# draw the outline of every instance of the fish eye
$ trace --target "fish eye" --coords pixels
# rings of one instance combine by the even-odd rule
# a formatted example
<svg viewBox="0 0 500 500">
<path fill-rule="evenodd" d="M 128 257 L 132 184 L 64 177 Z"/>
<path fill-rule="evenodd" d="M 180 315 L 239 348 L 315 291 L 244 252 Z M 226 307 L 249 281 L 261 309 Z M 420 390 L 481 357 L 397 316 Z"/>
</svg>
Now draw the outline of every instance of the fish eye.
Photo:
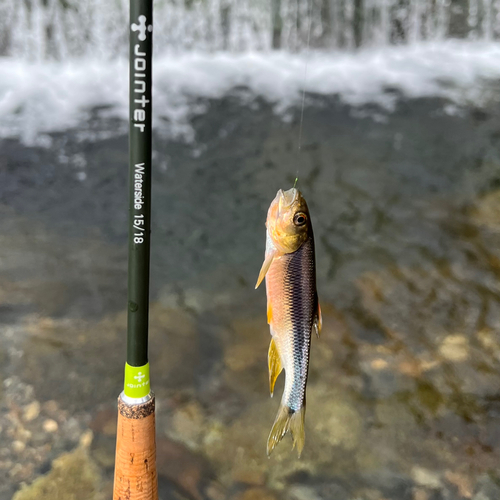
<svg viewBox="0 0 500 500">
<path fill-rule="evenodd" d="M 306 214 L 300 212 L 294 215 L 293 221 L 296 226 L 301 226 L 305 224 L 307 220 L 307 218 Z"/>
</svg>

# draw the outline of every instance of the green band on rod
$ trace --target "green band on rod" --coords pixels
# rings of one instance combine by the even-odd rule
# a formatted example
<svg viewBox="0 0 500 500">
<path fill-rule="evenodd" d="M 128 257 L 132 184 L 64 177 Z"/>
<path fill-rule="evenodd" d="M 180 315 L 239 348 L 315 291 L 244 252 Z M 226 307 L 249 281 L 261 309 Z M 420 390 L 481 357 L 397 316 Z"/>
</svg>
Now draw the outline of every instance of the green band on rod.
<svg viewBox="0 0 500 500">
<path fill-rule="evenodd" d="M 150 391 L 149 362 L 143 366 L 138 367 L 132 366 L 126 363 L 125 368 L 125 377 L 124 392 L 127 397 L 134 398 L 142 398 L 148 395 Z"/>
</svg>

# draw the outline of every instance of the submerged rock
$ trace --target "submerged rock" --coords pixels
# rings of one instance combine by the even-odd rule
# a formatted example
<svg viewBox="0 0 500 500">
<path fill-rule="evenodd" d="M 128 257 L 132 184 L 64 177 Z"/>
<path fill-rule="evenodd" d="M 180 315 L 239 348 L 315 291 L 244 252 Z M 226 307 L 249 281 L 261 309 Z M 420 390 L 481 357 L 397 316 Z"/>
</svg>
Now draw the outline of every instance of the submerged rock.
<svg viewBox="0 0 500 500">
<path fill-rule="evenodd" d="M 52 433 L 57 432 L 58 428 L 58 424 L 55 420 L 51 419 L 46 419 L 43 424 L 43 429 L 45 432 Z"/>
<path fill-rule="evenodd" d="M 23 415 L 23 419 L 27 422 L 34 420 L 39 416 L 41 407 L 39 402 L 37 401 L 33 401 L 33 402 L 29 404 L 24 408 Z"/>
<path fill-rule="evenodd" d="M 456 487 L 457 490 L 460 495 L 465 498 L 471 498 L 473 494 L 473 483 L 469 475 L 465 473 L 461 472 L 454 472 L 449 470 L 445 472 L 445 477 L 448 482 Z"/>
<path fill-rule="evenodd" d="M 311 399 L 314 398 L 314 413 L 310 418 L 314 418 L 313 428 L 318 440 L 323 440 L 326 445 L 338 447 L 346 451 L 355 449 L 360 441 L 363 424 L 362 418 L 352 403 L 336 391 L 330 391 L 322 387 L 311 387 L 308 394 Z"/>
<path fill-rule="evenodd" d="M 176 409 L 172 417 L 172 428 L 167 429 L 168 434 L 175 439 L 179 440 L 186 444 L 190 448 L 195 449 L 199 447 L 201 440 L 206 428 L 203 409 L 200 404 L 195 401 L 190 401 L 187 404 Z"/>
<path fill-rule="evenodd" d="M 483 227 L 495 231 L 500 231 L 500 190 L 496 190 L 488 193 L 476 201 L 474 208 L 470 211 L 470 215 L 474 222 Z"/>
<path fill-rule="evenodd" d="M 432 489 L 439 489 L 442 485 L 442 483 L 439 474 L 434 471 L 418 466 L 414 466 L 411 471 L 411 475 L 416 484 Z"/>
<path fill-rule="evenodd" d="M 293 485 L 288 491 L 289 498 L 292 500 L 323 500 L 316 492 L 313 488 L 309 486 L 299 485 Z"/>
<path fill-rule="evenodd" d="M 101 483 L 101 477 L 97 467 L 85 451 L 81 449 L 78 449 L 71 453 L 65 454 L 53 461 L 52 468 L 50 472 L 34 481 L 31 485 L 23 488 L 14 495 L 13 500 L 104 500 L 104 496 L 100 493 Z"/>
<path fill-rule="evenodd" d="M 242 493 L 238 494 L 234 497 L 234 500 L 278 500 L 278 497 L 272 492 L 264 488 L 251 488 L 246 490 Z"/>
<path fill-rule="evenodd" d="M 476 494 L 473 496 L 473 500 L 498 500 L 500 497 L 500 488 L 499 479 L 497 476 L 495 479 L 489 475 L 484 474 L 480 477 L 478 481 L 477 490 Z"/>
<path fill-rule="evenodd" d="M 445 358 L 450 361 L 457 362 L 461 362 L 466 360 L 469 356 L 468 349 L 468 339 L 463 335 L 450 335 L 446 337 L 440 346 L 439 349 L 440 354 Z"/>
<path fill-rule="evenodd" d="M 202 493 L 206 483 L 212 474 L 209 466 L 202 456 L 194 453 L 180 443 L 164 438 L 157 439 L 156 448 L 157 471 L 159 478 L 165 478 L 176 486 L 183 494 L 187 494 L 192 500 L 202 500 L 204 497 Z"/>
</svg>

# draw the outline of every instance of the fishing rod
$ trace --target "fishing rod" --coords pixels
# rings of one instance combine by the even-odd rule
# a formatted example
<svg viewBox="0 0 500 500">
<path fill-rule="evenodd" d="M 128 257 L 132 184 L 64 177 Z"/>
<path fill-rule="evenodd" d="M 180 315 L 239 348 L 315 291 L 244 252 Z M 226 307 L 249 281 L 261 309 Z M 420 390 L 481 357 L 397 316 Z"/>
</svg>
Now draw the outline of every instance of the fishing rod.
<svg viewBox="0 0 500 500">
<path fill-rule="evenodd" d="M 124 388 L 118 399 L 118 419 L 113 500 L 129 499 L 158 500 L 155 431 L 155 398 L 150 386 L 148 349 L 150 246 L 151 191 L 152 73 L 152 42 L 153 0 L 130 0 L 130 13 L 129 108 L 130 112 L 129 139 L 129 221 L 128 298 L 127 345 Z"/>
</svg>

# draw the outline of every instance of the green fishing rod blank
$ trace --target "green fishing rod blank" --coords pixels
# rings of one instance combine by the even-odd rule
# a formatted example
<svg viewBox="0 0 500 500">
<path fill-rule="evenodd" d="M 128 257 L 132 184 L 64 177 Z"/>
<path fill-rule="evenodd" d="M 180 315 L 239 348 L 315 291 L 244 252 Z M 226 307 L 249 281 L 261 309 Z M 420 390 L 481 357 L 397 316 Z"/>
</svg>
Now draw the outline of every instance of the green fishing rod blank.
<svg viewBox="0 0 500 500">
<path fill-rule="evenodd" d="M 152 126 L 151 122 L 152 80 L 152 0 L 131 0 L 131 16 L 129 102 L 130 109 L 129 154 L 129 240 L 127 362 L 131 366 L 138 367 L 146 365 L 148 361 L 149 278 L 150 272 L 150 229 L 151 207 L 151 140 Z"/>
<path fill-rule="evenodd" d="M 130 35 L 129 104 L 130 110 L 129 149 L 129 233 L 127 347 L 124 389 L 118 400 L 118 420 L 113 500 L 128 500 L 158 500 L 155 437 L 155 400 L 150 385 L 148 353 L 150 249 L 152 129 L 152 45 L 153 0 L 130 0 Z"/>
</svg>

